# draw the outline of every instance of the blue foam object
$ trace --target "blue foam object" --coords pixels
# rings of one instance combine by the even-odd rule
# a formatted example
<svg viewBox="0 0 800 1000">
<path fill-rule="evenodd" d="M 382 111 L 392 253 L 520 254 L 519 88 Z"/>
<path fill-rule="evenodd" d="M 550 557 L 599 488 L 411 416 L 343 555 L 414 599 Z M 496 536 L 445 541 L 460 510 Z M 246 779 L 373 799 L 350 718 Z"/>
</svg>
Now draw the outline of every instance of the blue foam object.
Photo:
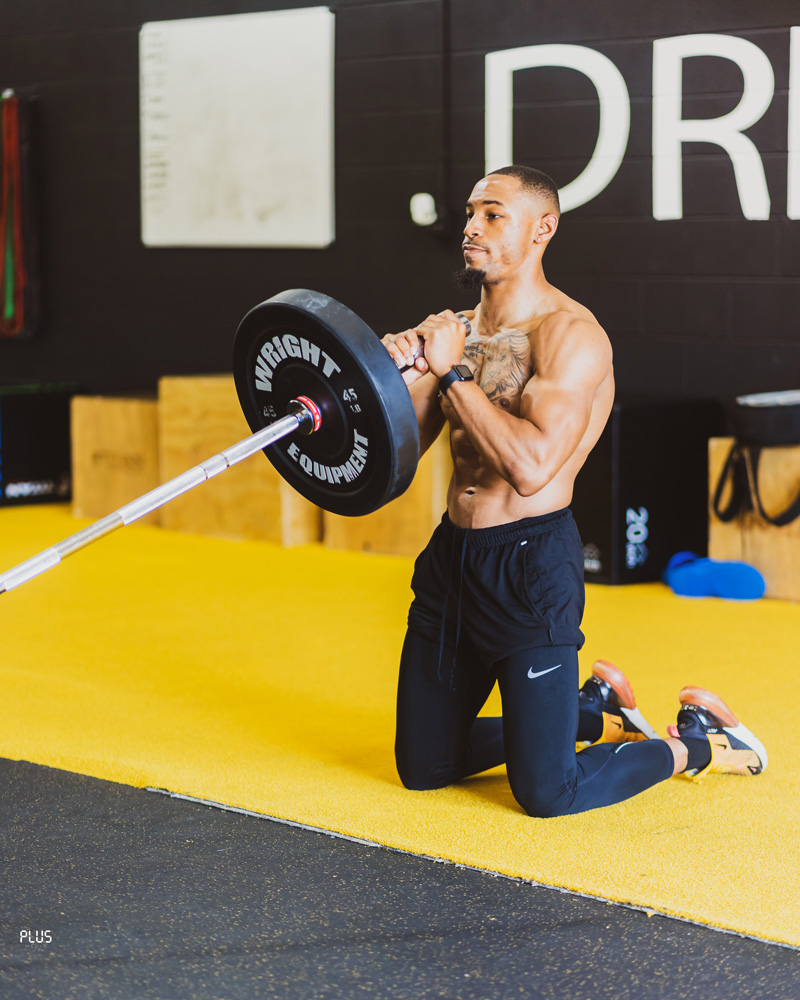
<svg viewBox="0 0 800 1000">
<path fill-rule="evenodd" d="M 729 600 L 752 601 L 763 597 L 766 587 L 764 576 L 754 567 L 742 561 L 719 561 L 700 557 L 692 552 L 679 552 L 670 559 L 663 574 L 663 579 L 677 595 L 688 597 L 716 597 Z"/>
</svg>

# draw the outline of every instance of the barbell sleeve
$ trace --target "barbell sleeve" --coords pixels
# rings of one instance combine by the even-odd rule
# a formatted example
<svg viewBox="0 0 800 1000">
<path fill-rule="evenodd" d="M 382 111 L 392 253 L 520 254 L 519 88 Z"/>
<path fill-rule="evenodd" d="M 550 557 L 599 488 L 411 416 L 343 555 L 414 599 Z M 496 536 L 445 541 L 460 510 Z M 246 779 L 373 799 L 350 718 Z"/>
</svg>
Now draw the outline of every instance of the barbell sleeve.
<svg viewBox="0 0 800 1000">
<path fill-rule="evenodd" d="M 292 412 L 185 472 L 132 501 L 76 533 L 4 573 L 0 578 L 0 594 L 10 591 L 59 564 L 66 557 L 116 530 L 129 524 L 169 502 L 275 442 L 301 428 L 310 433 L 319 427 L 319 412 L 314 404 L 304 398 L 302 402 L 294 399 L 290 405 Z"/>
</svg>

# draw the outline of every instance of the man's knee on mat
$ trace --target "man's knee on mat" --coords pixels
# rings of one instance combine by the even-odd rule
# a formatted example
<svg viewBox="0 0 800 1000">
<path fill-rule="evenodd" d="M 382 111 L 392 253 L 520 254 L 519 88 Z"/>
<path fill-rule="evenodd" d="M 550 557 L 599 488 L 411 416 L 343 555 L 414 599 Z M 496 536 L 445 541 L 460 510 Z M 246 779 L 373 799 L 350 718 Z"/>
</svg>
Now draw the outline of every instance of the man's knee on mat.
<svg viewBox="0 0 800 1000">
<path fill-rule="evenodd" d="M 574 798 L 574 790 L 563 786 L 557 788 L 544 786 L 540 783 L 529 781 L 515 781 L 510 782 L 513 795 L 518 803 L 529 816 L 536 818 L 551 818 L 568 814 Z"/>
<path fill-rule="evenodd" d="M 405 788 L 418 791 L 431 790 L 445 787 L 457 780 L 459 776 L 450 765 L 443 765 L 423 756 L 396 751 L 396 768 L 401 781 Z"/>
</svg>

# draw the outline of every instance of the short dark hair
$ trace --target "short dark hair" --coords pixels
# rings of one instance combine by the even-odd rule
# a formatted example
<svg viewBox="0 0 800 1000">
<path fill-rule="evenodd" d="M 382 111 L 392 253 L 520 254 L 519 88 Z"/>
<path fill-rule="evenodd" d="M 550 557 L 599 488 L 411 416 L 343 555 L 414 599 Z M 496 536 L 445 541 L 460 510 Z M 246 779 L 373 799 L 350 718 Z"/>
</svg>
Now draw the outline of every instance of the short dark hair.
<svg viewBox="0 0 800 1000">
<path fill-rule="evenodd" d="M 555 213 L 560 216 L 560 205 L 558 189 L 552 178 L 547 174 L 535 168 L 525 165 L 511 165 L 491 171 L 489 175 L 496 174 L 509 175 L 519 180 L 523 189 L 537 196 L 550 203 Z"/>
</svg>

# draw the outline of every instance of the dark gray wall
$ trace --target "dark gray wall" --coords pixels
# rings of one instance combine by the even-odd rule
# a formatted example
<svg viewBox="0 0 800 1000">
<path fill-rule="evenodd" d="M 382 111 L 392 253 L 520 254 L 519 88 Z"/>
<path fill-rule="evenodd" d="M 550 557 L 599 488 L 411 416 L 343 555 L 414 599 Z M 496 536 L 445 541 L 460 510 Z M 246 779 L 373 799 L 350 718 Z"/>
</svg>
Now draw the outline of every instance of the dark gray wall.
<svg viewBox="0 0 800 1000">
<path fill-rule="evenodd" d="M 78 380 L 91 391 L 152 390 L 159 375 L 228 370 L 232 337 L 239 319 L 251 306 L 285 287 L 318 288 L 344 301 L 381 333 L 403 327 L 438 309 L 469 302 L 451 289 L 450 274 L 460 263 L 457 231 L 448 242 L 411 225 L 407 201 L 414 191 L 436 189 L 440 173 L 440 0 L 342 0 L 331 5 L 337 14 L 336 127 L 337 241 L 331 249 L 314 251 L 144 249 L 139 240 L 138 29 L 143 21 L 271 9 L 305 4 L 240 0 L 4 0 L 0 9 L 0 85 L 37 96 L 43 226 L 43 320 L 40 336 L 29 342 L 0 342 L 1 376 Z M 736 393 L 800 385 L 800 223 L 786 218 L 786 135 L 790 24 L 800 21 L 797 4 L 772 0 L 756 4 L 735 0 L 646 4 L 625 0 L 494 0 L 452 0 L 453 206 L 458 218 L 471 185 L 483 172 L 483 61 L 486 51 L 545 42 L 587 44 L 610 57 L 623 73 L 631 96 L 631 132 L 627 155 L 617 176 L 596 200 L 566 215 L 545 260 L 548 277 L 593 309 L 614 340 L 619 388 L 729 398 Z M 773 207 L 769 222 L 742 218 L 730 161 L 717 146 L 698 144 L 684 146 L 684 219 L 656 222 L 651 207 L 651 83 L 653 38 L 703 31 L 731 33 L 753 40 L 769 55 L 776 75 L 776 95 L 765 117 L 749 131 L 764 159 Z M 549 67 L 515 73 L 515 159 L 545 168 L 561 186 L 579 173 L 594 148 L 599 115 L 594 89 L 580 73 Z M 741 72 L 726 60 L 702 58 L 686 62 L 685 106 L 693 117 L 716 116 L 736 105 L 741 92 Z"/>
</svg>

